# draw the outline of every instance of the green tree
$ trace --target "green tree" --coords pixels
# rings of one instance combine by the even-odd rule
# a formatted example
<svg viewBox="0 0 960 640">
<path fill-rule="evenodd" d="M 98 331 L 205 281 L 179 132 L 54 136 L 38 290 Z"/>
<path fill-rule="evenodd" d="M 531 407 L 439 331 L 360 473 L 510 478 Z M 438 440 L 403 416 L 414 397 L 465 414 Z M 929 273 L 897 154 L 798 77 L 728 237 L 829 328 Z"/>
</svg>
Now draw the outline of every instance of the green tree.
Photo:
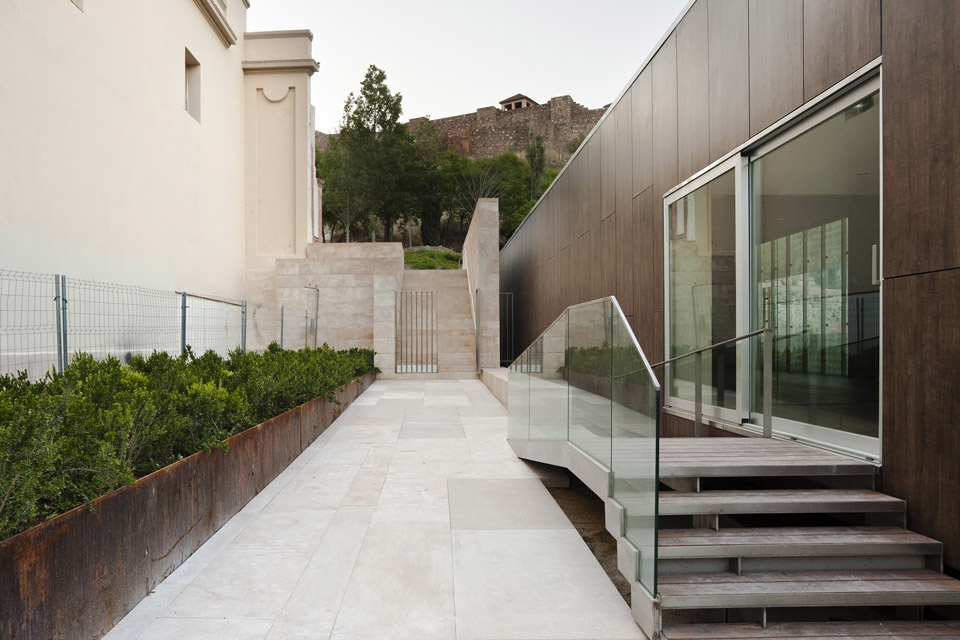
<svg viewBox="0 0 960 640">
<path fill-rule="evenodd" d="M 366 72 L 358 94 L 351 93 L 346 99 L 339 133 L 331 141 L 330 150 L 318 155 L 317 172 L 325 183 L 325 208 L 345 229 L 348 242 L 351 228 L 359 222 L 370 234 L 370 239 L 374 241 L 377 222 L 382 222 L 388 235 L 401 210 L 397 203 L 402 185 L 402 168 L 405 156 L 409 154 L 411 142 L 405 125 L 398 122 L 402 111 L 402 97 L 400 93 L 392 93 L 387 86 L 385 72 L 372 64 Z"/>
<path fill-rule="evenodd" d="M 530 168 L 530 175 L 529 179 L 530 191 L 530 200 L 537 200 L 543 192 L 543 180 L 545 165 L 545 156 L 544 137 L 538 134 L 534 135 L 531 131 L 529 141 L 526 151 L 526 158 Z"/>
</svg>

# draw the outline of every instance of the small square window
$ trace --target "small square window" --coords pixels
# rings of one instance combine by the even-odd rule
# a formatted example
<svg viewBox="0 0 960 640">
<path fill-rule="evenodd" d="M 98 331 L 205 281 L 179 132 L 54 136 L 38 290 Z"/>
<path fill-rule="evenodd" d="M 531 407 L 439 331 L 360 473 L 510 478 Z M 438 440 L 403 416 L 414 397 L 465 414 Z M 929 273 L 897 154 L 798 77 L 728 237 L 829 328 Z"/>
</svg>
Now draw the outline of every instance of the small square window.
<svg viewBox="0 0 960 640">
<path fill-rule="evenodd" d="M 185 49 L 185 79 L 184 102 L 185 110 L 199 122 L 201 118 L 201 112 L 200 108 L 201 104 L 200 64 L 196 58 L 188 49 Z"/>
</svg>

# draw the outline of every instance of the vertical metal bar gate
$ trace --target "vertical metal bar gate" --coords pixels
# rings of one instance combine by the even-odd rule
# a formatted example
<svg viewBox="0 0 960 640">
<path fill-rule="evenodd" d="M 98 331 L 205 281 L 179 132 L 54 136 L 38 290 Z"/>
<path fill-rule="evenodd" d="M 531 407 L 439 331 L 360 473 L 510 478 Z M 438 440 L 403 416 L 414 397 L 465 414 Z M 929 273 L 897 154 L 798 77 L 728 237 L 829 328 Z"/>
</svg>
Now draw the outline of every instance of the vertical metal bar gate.
<svg viewBox="0 0 960 640">
<path fill-rule="evenodd" d="M 396 373 L 438 373 L 438 336 L 437 291 L 398 291 L 397 295 L 396 314 Z"/>
</svg>

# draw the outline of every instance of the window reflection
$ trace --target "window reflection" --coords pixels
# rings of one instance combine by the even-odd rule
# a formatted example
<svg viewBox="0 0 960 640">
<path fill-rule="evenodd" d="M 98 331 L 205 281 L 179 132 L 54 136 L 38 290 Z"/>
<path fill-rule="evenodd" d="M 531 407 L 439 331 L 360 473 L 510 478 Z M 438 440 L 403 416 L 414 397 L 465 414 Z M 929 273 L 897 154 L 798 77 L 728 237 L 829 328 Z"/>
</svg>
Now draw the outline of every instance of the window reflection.
<svg viewBox="0 0 960 640">
<path fill-rule="evenodd" d="M 879 387 L 879 286 L 873 282 L 873 256 L 879 241 L 880 176 L 878 95 L 874 94 L 751 163 L 754 328 L 762 325 L 763 304 L 769 304 L 774 338 L 774 416 L 873 437 L 878 435 Z M 762 355 L 757 353 L 754 372 L 754 410 L 759 411 Z"/>
</svg>

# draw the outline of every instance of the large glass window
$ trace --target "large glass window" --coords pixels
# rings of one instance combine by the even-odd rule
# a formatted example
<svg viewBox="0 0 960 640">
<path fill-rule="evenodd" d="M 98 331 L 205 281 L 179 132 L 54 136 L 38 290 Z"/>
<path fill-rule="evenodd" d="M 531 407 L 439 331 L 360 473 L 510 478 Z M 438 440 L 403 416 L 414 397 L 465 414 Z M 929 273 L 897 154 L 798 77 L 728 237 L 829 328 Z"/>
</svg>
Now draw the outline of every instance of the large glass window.
<svg viewBox="0 0 960 640">
<path fill-rule="evenodd" d="M 731 169 L 716 178 L 669 204 L 667 212 L 669 229 L 669 357 L 674 357 L 736 336 L 736 237 L 735 170 Z M 703 403 L 727 409 L 736 409 L 736 347 L 731 345 L 704 353 L 702 367 Z M 668 389 L 670 398 L 694 401 L 694 358 L 686 358 L 668 369 Z"/>
<path fill-rule="evenodd" d="M 750 163 L 752 239 L 752 324 L 759 329 L 767 315 L 774 333 L 773 411 L 776 418 L 872 437 L 878 437 L 879 387 L 879 284 L 876 279 L 880 201 L 879 96 L 873 93 Z M 762 355 L 755 350 L 753 408 L 760 412 Z"/>
</svg>

